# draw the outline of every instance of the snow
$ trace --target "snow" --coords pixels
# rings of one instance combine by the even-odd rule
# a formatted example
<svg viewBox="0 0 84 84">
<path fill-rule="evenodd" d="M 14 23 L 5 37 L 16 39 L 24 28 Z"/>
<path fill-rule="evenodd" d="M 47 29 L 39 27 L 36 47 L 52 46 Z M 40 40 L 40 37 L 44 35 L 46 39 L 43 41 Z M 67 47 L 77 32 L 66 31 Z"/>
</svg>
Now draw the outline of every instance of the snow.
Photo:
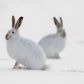
<svg viewBox="0 0 84 84">
<path fill-rule="evenodd" d="M 84 1 L 82 0 L 0 0 L 0 52 L 0 84 L 84 84 L 84 42 L 84 37 L 83 39 L 84 33 L 84 11 L 83 13 L 84 7 Z M 17 69 L 12 69 L 14 65 L 15 61 L 7 55 L 6 47 L 5 36 L 8 30 L 11 29 L 11 19 L 12 15 L 14 15 L 16 20 L 21 16 L 25 17 L 24 18 L 21 26 L 19 31 L 21 35 L 23 37 L 31 39 L 37 43 L 43 37 L 49 34 L 55 33 L 56 32 L 56 28 L 53 21 L 53 17 L 57 17 L 55 18 L 59 19 L 60 15 L 63 19 L 63 24 L 65 31 L 66 29 L 67 37 L 67 41 L 65 49 L 61 52 L 59 53 L 61 58 L 62 59 L 47 59 L 47 60 L 46 64 L 50 66 L 51 67 L 45 70 L 35 70 Z"/>
<path fill-rule="evenodd" d="M 2 71 L 4 73 L 0 73 L 2 76 L 1 75 L 0 77 L 2 77 L 2 80 L 0 82 L 2 84 L 25 84 L 23 83 L 28 84 L 28 83 L 31 84 L 57 84 L 55 83 L 60 84 L 68 84 L 66 83 L 71 84 L 81 84 L 79 83 L 83 84 L 84 83 L 83 76 L 84 78 L 84 74 L 83 73 L 79 73 L 69 72 L 71 73 L 65 72 L 57 72 L 49 71 L 51 72 L 47 71 L 32 71 L 24 70 L 26 71 L 21 70 L 17 71 L 18 70 L 10 70 L 7 69 Z"/>
<path fill-rule="evenodd" d="M 25 84 L 23 83 L 28 84 L 28 83 L 31 84 L 57 84 L 55 83 L 60 84 L 83 84 L 84 82 L 84 68 L 82 68 L 84 64 L 80 64 L 84 62 L 82 61 L 83 62 L 76 60 L 75 62 L 79 62 L 77 63 L 78 65 L 79 63 L 78 68 L 76 64 L 74 66 L 73 63 L 75 63 L 71 60 L 70 60 L 58 59 L 60 60 L 54 59 L 49 59 L 47 60 L 47 64 L 49 64 L 55 66 L 55 68 L 53 69 L 41 70 L 34 70 L 18 69 L 19 70 L 15 69 L 16 70 L 12 69 L 13 63 L 14 61 L 11 59 L 7 60 L 1 60 L 0 62 L 0 67 L 2 63 L 2 65 L 5 65 L 1 67 L 0 70 L 0 84 Z M 3 63 L 5 62 L 6 64 Z"/>
</svg>

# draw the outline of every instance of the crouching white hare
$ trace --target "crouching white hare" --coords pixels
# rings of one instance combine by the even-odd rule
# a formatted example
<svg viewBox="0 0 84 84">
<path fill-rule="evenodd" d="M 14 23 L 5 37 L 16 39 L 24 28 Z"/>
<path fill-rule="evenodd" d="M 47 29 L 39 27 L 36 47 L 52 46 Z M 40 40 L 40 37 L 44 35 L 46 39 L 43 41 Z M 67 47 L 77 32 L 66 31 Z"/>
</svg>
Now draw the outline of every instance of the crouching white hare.
<svg viewBox="0 0 84 84">
<path fill-rule="evenodd" d="M 61 16 L 60 19 L 60 24 L 58 21 L 54 16 L 53 20 L 54 18 L 54 22 L 57 27 L 57 33 L 56 34 L 52 34 L 47 36 L 40 40 L 39 44 L 43 49 L 45 53 L 48 58 L 60 58 L 60 57 L 58 53 L 64 49 L 66 41 L 66 34 L 64 29 L 63 28 L 63 22 Z"/>
<path fill-rule="evenodd" d="M 15 26 L 15 19 L 13 15 L 12 17 L 12 29 L 8 31 L 8 32 L 5 37 L 6 39 L 7 51 L 10 57 L 11 57 L 16 60 L 16 62 L 14 68 L 14 69 L 18 68 L 18 67 L 20 63 L 24 65 L 26 69 L 35 69 L 40 70 L 44 68 L 46 61 L 46 57 L 44 52 L 40 46 L 34 42 L 28 39 L 25 39 L 21 37 L 20 36 L 18 32 L 18 28 L 20 27 L 21 23 L 22 23 L 23 17 L 20 17 L 17 21 Z"/>
</svg>

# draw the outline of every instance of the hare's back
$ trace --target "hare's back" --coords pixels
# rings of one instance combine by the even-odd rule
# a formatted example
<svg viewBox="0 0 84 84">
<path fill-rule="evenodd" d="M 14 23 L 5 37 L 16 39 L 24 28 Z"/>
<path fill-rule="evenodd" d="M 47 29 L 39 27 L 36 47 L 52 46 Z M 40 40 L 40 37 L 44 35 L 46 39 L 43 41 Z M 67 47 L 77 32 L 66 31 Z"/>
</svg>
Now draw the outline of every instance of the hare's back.
<svg viewBox="0 0 84 84">
<path fill-rule="evenodd" d="M 50 48 L 54 46 L 55 46 L 56 42 L 57 44 L 58 39 L 56 38 L 58 38 L 56 34 L 53 34 L 49 35 L 45 37 L 39 41 L 39 45 L 43 48 L 49 49 Z"/>
<path fill-rule="evenodd" d="M 36 43 L 33 41 L 29 39 L 23 39 L 22 41 L 22 45 L 24 50 L 27 50 L 27 53 L 29 50 L 30 55 L 31 55 L 34 56 L 32 55 L 36 56 L 40 56 L 44 55 L 42 48 Z"/>
</svg>

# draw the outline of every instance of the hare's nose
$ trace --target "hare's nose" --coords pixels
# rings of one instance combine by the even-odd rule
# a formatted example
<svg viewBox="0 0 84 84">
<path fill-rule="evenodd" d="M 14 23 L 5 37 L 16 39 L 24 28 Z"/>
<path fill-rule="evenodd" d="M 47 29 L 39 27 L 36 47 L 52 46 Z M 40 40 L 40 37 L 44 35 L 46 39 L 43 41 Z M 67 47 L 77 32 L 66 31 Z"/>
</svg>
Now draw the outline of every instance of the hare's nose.
<svg viewBox="0 0 84 84">
<path fill-rule="evenodd" d="M 63 36 L 64 37 L 66 37 L 66 33 L 64 31 Z"/>
<path fill-rule="evenodd" d="M 9 40 L 8 39 L 8 35 L 9 37 L 8 32 L 5 37 L 5 39 Z"/>
</svg>

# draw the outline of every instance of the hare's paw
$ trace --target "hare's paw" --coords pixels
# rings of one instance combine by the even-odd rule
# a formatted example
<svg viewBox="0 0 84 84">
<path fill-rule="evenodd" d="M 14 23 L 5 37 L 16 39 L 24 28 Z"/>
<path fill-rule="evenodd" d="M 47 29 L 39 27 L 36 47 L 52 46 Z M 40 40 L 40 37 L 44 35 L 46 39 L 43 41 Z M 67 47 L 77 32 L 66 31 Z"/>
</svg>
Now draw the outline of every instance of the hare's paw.
<svg viewBox="0 0 84 84">
<path fill-rule="evenodd" d="M 18 69 L 27 69 L 25 67 L 19 66 L 18 65 Z"/>
<path fill-rule="evenodd" d="M 56 56 L 55 54 L 56 59 L 61 59 L 58 53 Z"/>
</svg>

